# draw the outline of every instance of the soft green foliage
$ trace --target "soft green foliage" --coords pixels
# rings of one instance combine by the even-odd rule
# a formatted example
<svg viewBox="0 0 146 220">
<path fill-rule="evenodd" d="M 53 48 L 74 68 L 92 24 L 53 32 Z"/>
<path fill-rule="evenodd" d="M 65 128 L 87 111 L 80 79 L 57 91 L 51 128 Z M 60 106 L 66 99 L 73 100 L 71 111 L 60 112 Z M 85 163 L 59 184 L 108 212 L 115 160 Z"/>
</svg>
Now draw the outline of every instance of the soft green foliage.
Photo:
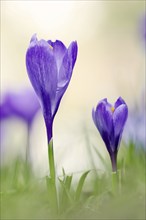
<svg viewBox="0 0 146 220">
<path fill-rule="evenodd" d="M 51 188 L 51 184 L 53 184 L 47 176 L 47 184 L 50 184 L 49 187 L 46 187 L 46 178 L 40 179 L 36 178 L 31 171 L 30 167 L 23 162 L 22 160 L 18 159 L 8 166 L 2 166 L 1 169 L 1 219 L 51 219 L 55 218 L 60 219 L 114 219 L 118 220 L 125 219 L 145 219 L 145 161 L 146 151 L 138 146 L 131 142 L 128 146 L 122 144 L 118 157 L 118 174 L 112 174 L 110 161 L 108 157 L 109 167 L 105 172 L 100 173 L 96 170 L 87 171 L 80 175 L 78 182 L 73 181 L 75 174 L 67 175 L 63 169 L 63 176 L 57 179 L 57 190 L 59 201 L 59 213 L 52 212 L 51 201 L 53 194 L 49 194 L 48 188 Z M 101 159 L 97 153 L 97 159 Z"/>
</svg>

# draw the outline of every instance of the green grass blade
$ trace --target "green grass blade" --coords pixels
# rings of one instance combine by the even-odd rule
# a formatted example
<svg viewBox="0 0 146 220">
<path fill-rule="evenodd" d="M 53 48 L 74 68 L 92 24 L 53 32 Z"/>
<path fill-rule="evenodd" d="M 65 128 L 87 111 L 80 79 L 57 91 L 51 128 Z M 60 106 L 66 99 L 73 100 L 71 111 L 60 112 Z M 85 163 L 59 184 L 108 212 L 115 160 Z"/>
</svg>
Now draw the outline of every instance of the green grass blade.
<svg viewBox="0 0 146 220">
<path fill-rule="evenodd" d="M 60 206 L 61 204 L 64 205 L 64 202 L 69 201 L 71 204 L 73 201 L 73 200 L 70 194 L 69 187 L 69 185 L 66 186 L 64 182 L 64 180 L 63 182 L 60 178 L 59 180 L 63 189 L 62 198 Z M 70 179 L 70 186 L 71 184 L 71 177 Z"/>
<path fill-rule="evenodd" d="M 82 190 L 85 180 L 87 176 L 90 171 L 86 171 L 80 178 L 77 188 L 75 194 L 75 201 L 79 201 Z"/>
</svg>

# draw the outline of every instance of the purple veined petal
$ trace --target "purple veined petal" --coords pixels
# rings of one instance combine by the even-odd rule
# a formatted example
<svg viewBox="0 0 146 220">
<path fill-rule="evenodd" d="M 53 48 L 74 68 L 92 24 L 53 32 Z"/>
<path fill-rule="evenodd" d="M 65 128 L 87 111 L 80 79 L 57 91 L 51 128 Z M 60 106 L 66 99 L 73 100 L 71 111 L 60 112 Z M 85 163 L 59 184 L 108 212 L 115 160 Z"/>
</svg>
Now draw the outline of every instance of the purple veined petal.
<svg viewBox="0 0 146 220">
<path fill-rule="evenodd" d="M 107 132 L 102 129 L 102 125 L 100 124 L 98 119 L 97 118 L 96 112 L 93 108 L 92 110 L 92 118 L 94 122 L 94 123 L 97 128 L 99 132 L 102 137 L 103 141 L 104 141 L 108 151 L 110 150 L 109 142 L 110 144 L 109 140 L 109 137 Z"/>
<path fill-rule="evenodd" d="M 58 109 L 59 105 L 64 93 L 65 93 L 66 90 L 68 86 L 69 82 L 68 80 L 63 86 L 64 87 L 61 87 L 57 88 L 56 92 L 56 96 L 54 102 L 53 104 L 52 102 L 52 111 L 53 119 Z"/>
<path fill-rule="evenodd" d="M 122 104 L 125 104 L 125 102 L 120 96 L 115 103 L 114 108 L 115 106 L 115 109 Z"/>
<path fill-rule="evenodd" d="M 76 60 L 77 54 L 77 44 L 76 42 L 72 42 L 69 47 L 68 50 L 66 50 L 64 57 L 62 61 L 61 67 L 58 76 L 58 80 L 57 89 L 56 93 L 55 102 L 53 106 L 53 115 L 55 115 L 60 103 L 61 99 L 67 88 L 69 84 L 71 78 L 74 65 Z"/>
<path fill-rule="evenodd" d="M 69 47 L 65 53 L 64 57 L 63 58 L 61 66 L 59 71 L 58 80 L 59 82 L 58 87 L 62 87 L 62 85 L 65 85 L 70 79 L 72 75 L 73 68 L 77 57 L 77 44 L 76 42 L 72 42 Z"/>
<path fill-rule="evenodd" d="M 78 49 L 77 42 L 75 41 L 71 43 L 68 49 L 68 55 L 71 61 L 72 66 L 72 70 L 76 61 Z"/>
<path fill-rule="evenodd" d="M 126 121 L 128 116 L 128 109 L 126 104 L 123 104 L 121 105 L 115 109 L 113 116 L 113 121 L 114 131 L 115 147 L 116 148 L 118 148 L 121 137 L 124 127 Z"/>
<path fill-rule="evenodd" d="M 101 126 L 104 131 L 108 131 L 110 134 L 112 127 L 112 112 L 110 108 L 111 106 L 107 101 L 106 99 L 105 99 L 101 101 L 97 106 L 95 114 L 96 114 L 96 120 L 99 125 L 100 128 Z"/>
<path fill-rule="evenodd" d="M 105 98 L 104 100 L 103 100 L 98 104 L 95 112 L 95 117 L 94 115 L 95 119 L 96 127 L 97 127 L 104 141 L 109 152 L 110 152 L 111 148 L 110 150 L 110 140 L 111 134 L 113 130 L 112 117 L 112 112 L 109 107 L 109 104 Z"/>
<path fill-rule="evenodd" d="M 50 39 L 48 42 L 48 44 L 52 46 L 52 48 L 55 58 L 57 65 L 58 73 L 59 71 L 59 70 L 61 66 L 63 58 L 67 49 L 63 43 L 61 41 L 57 40 L 54 42 L 53 43 Z"/>
<path fill-rule="evenodd" d="M 44 105 L 48 105 L 46 99 L 50 98 L 50 106 L 53 101 L 54 101 L 56 93 L 57 85 L 57 67 L 55 59 L 53 55 L 52 49 L 49 47 L 48 42 L 44 41 L 45 40 L 41 40 L 39 41 L 33 41 L 33 46 L 31 42 L 30 46 L 27 51 L 26 58 L 26 64 L 29 77 L 32 84 L 35 90 L 41 101 L 43 100 L 45 103 L 42 105 L 45 107 Z"/>
</svg>

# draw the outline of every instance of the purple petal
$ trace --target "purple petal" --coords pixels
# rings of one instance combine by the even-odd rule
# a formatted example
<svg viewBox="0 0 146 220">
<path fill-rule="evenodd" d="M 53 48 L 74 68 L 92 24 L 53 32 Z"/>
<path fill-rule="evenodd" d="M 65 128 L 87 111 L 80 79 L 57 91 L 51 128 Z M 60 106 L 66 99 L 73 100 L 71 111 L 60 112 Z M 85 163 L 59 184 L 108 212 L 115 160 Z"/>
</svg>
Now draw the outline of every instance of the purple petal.
<svg viewBox="0 0 146 220">
<path fill-rule="evenodd" d="M 44 102 L 43 104 L 44 107 L 48 107 L 44 105 L 48 105 L 46 99 L 49 98 L 52 103 L 55 98 L 57 86 L 57 67 L 55 59 L 53 55 L 52 49 L 49 46 L 48 42 L 42 40 L 40 41 L 33 41 L 28 49 L 26 56 L 26 64 L 29 77 L 32 84 L 37 94 L 42 102 Z"/>
<path fill-rule="evenodd" d="M 121 105 L 115 109 L 113 116 L 114 133 L 115 143 L 115 148 L 117 148 L 119 144 L 121 137 L 124 127 L 126 121 L 128 116 L 128 109 L 126 104 L 123 104 Z"/>
<path fill-rule="evenodd" d="M 115 106 L 115 109 L 119 106 L 126 103 L 125 102 L 120 96 L 115 103 L 114 108 Z"/>
<path fill-rule="evenodd" d="M 77 44 L 76 42 L 72 42 L 69 47 L 68 50 L 66 50 L 61 66 L 58 76 L 58 82 L 56 94 L 55 101 L 53 108 L 53 114 L 55 115 L 60 103 L 61 99 L 67 88 L 69 84 L 72 74 L 73 69 L 77 56 Z"/>
<path fill-rule="evenodd" d="M 66 51 L 67 50 L 65 46 L 61 41 L 57 40 L 54 42 L 53 43 L 50 39 L 48 42 L 52 47 L 52 48 L 55 58 L 57 64 L 58 72 L 61 66 L 62 62 L 62 61 Z"/>
<path fill-rule="evenodd" d="M 110 108 L 111 106 L 107 101 L 107 99 L 103 99 L 97 106 L 94 117 L 94 122 L 100 133 L 104 141 L 109 152 L 111 151 L 110 146 L 111 145 L 110 142 L 111 135 L 113 132 L 112 116 L 112 112 Z"/>
<path fill-rule="evenodd" d="M 72 75 L 73 68 L 77 57 L 77 44 L 76 42 L 72 42 L 69 47 L 64 56 L 63 61 L 62 59 L 62 64 L 59 71 L 58 79 L 59 83 L 58 87 L 62 87 L 66 85 L 66 83 L 68 83 Z"/>
<path fill-rule="evenodd" d="M 37 35 L 35 33 L 31 38 L 30 43 L 35 43 L 39 40 L 37 40 Z"/>
<path fill-rule="evenodd" d="M 68 55 L 70 59 L 72 65 L 72 69 L 73 69 L 77 56 L 78 49 L 77 44 L 77 42 L 75 41 L 71 43 L 68 49 Z"/>
<path fill-rule="evenodd" d="M 98 124 L 99 129 L 102 130 L 107 131 L 109 133 L 111 132 L 112 126 L 112 112 L 109 107 L 110 107 L 110 105 L 105 98 L 104 100 L 102 100 L 97 106 L 96 111 L 95 115 L 96 113 L 96 121 Z"/>
</svg>

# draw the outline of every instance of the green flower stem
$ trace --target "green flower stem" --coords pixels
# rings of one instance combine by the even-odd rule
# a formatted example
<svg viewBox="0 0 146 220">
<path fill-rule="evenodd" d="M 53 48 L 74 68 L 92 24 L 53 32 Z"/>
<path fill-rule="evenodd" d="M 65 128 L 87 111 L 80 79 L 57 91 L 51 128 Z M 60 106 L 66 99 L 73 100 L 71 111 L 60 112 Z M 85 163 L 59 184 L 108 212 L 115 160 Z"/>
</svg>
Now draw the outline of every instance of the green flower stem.
<svg viewBox="0 0 146 220">
<path fill-rule="evenodd" d="M 48 185 L 50 194 L 51 196 L 50 195 L 51 208 L 52 208 L 54 212 L 58 213 L 58 198 L 57 194 L 56 181 L 55 163 L 54 158 L 53 143 L 53 141 L 52 138 L 48 145 L 48 154 L 49 162 L 50 174 L 50 178 L 48 179 L 49 183 Z"/>
</svg>

